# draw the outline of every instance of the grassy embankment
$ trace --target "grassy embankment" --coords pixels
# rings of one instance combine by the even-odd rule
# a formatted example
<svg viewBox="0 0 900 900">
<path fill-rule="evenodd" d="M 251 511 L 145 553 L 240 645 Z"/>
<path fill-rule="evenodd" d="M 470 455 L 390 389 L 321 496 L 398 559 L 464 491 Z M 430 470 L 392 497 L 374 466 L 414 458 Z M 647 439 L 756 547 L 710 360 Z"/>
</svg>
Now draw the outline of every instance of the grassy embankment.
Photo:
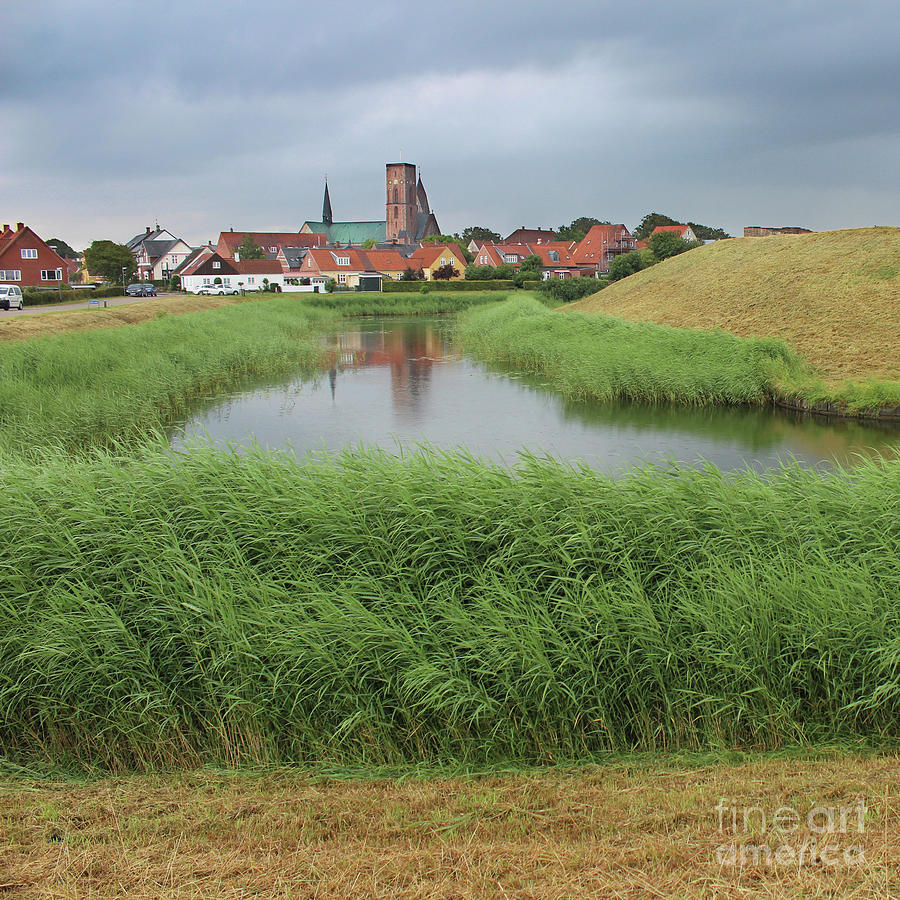
<svg viewBox="0 0 900 900">
<path fill-rule="evenodd" d="M 414 765 L 424 761 L 547 763 L 613 751 L 776 747 L 833 740 L 892 745 L 899 711 L 900 467 L 870 464 L 837 476 L 791 469 L 768 478 L 685 472 L 677 478 L 647 469 L 621 482 L 536 461 L 514 472 L 457 458 L 363 455 L 305 464 L 265 454 L 238 457 L 198 449 L 181 458 L 154 452 L 130 460 L 97 454 L 86 466 L 50 457 L 35 465 L 4 460 L 0 482 L 0 747 L 20 763 L 123 770 L 204 764 L 313 763 Z"/>
<path fill-rule="evenodd" d="M 508 293 L 490 291 L 442 294 L 430 291 L 426 294 L 339 293 L 329 294 L 248 294 L 244 296 L 203 296 L 182 294 L 108 308 L 55 310 L 33 315 L 0 319 L 0 341 L 21 340 L 73 331 L 82 331 L 136 324 L 152 320 L 160 314 L 182 315 L 237 304 L 263 302 L 274 299 L 290 300 L 300 307 L 329 310 L 344 316 L 397 315 L 403 316 L 430 315 L 457 312 L 482 304 L 504 301 Z M 534 296 L 529 292 L 516 291 L 516 295 Z"/>
<path fill-rule="evenodd" d="M 71 452 L 115 442 L 132 442 L 182 416 L 196 398 L 231 388 L 244 377 L 307 367 L 315 371 L 326 357 L 320 333 L 334 321 L 334 316 L 324 311 L 301 308 L 289 299 L 272 299 L 265 303 L 232 305 L 179 316 L 162 315 L 127 328 L 95 328 L 89 331 L 57 334 L 6 344 L 0 354 L 0 449 L 22 453 L 48 446 Z"/>
<path fill-rule="evenodd" d="M 315 363 L 329 314 L 282 298 L 137 325 L 5 345 L 0 403 L 0 753 L 5 768 L 114 770 L 264 762 L 417 768 L 424 760 L 468 766 L 492 760 L 547 763 L 628 748 L 763 748 L 825 740 L 890 748 L 897 737 L 900 467 L 870 465 L 842 476 L 795 472 L 768 479 L 689 472 L 679 479 L 647 470 L 619 483 L 550 465 L 532 465 L 515 474 L 459 459 L 355 457 L 309 466 L 263 454 L 242 458 L 203 451 L 176 458 L 157 448 L 66 456 L 162 425 L 198 392 L 218 389 L 247 373 Z M 496 895 L 498 887 L 540 896 L 585 893 L 690 896 L 747 887 L 760 890 L 881 889 L 897 872 L 873 851 L 866 869 L 724 872 L 714 864 L 715 801 L 726 795 L 806 804 L 865 795 L 872 808 L 896 763 L 847 759 L 835 764 L 767 763 L 768 770 L 724 767 L 665 776 L 656 771 L 601 770 L 599 790 L 587 773 L 511 776 L 406 787 L 401 783 L 304 789 L 297 781 L 211 783 L 208 776 L 36 788 L 8 781 L 0 798 L 0 889 L 34 896 L 149 896 L 251 891 L 295 896 L 298 881 L 320 896 Z M 866 838 L 888 827 L 888 812 L 879 807 Z"/>
<path fill-rule="evenodd" d="M 551 311 L 533 299 L 517 299 L 492 307 L 471 311 L 460 319 L 458 335 L 464 347 L 476 356 L 491 361 L 506 363 L 526 372 L 544 375 L 558 392 L 571 399 L 625 399 L 650 402 L 671 401 L 696 405 L 719 404 L 761 404 L 770 402 L 772 383 L 803 367 L 799 357 L 782 343 L 771 339 L 742 339 L 724 332 L 707 332 L 632 322 L 608 317 Z"/>
<path fill-rule="evenodd" d="M 686 253 L 631 276 L 567 308 L 577 311 L 678 327 L 710 330 L 721 329 L 742 337 L 760 336 L 782 340 L 808 364 L 775 385 L 782 393 L 814 402 L 831 400 L 846 405 L 849 411 L 900 404 L 900 228 L 879 227 L 793 236 L 779 236 L 722 241 Z"/>
</svg>

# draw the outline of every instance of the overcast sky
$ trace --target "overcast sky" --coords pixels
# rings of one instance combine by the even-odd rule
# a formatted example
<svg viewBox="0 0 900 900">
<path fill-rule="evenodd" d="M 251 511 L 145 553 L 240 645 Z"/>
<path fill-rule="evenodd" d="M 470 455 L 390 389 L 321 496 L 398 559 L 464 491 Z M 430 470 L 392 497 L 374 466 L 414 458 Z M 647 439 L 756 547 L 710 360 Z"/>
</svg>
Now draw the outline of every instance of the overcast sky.
<svg viewBox="0 0 900 900">
<path fill-rule="evenodd" d="M 633 226 L 650 210 L 739 232 L 745 224 L 800 225 L 817 230 L 900 222 L 900 5 L 894 0 L 815 0 L 571 2 L 338 2 L 315 4 L 282 0 L 117 0 L 0 0 L 0 221 L 27 221 L 44 237 L 61 237 L 80 250 L 96 237 L 124 241 L 155 221 L 194 244 L 216 238 L 220 230 L 297 230 L 305 219 L 319 219 L 326 172 L 336 219 L 384 219 L 384 163 L 401 159 L 420 164 L 433 209 L 444 232 L 479 223 L 505 233 L 518 226 L 556 226 L 584 214 Z"/>
</svg>

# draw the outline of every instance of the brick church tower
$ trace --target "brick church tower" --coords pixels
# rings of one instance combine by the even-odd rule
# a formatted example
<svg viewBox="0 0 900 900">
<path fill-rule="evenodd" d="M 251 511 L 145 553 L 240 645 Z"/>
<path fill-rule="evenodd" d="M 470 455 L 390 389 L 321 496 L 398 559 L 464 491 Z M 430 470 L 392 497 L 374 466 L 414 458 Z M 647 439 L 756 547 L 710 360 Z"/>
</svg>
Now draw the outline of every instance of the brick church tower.
<svg viewBox="0 0 900 900">
<path fill-rule="evenodd" d="M 408 163 L 388 163 L 386 167 L 386 186 L 387 190 L 386 211 L 386 240 L 403 243 L 415 242 L 418 229 L 418 215 L 416 165 Z"/>
</svg>

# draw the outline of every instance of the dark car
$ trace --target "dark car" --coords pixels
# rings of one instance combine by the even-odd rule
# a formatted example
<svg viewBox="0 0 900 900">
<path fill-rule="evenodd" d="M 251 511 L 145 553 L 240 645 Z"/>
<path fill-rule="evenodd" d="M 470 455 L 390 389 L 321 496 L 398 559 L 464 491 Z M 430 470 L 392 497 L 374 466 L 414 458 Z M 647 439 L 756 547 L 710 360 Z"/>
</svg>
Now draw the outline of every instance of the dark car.
<svg viewBox="0 0 900 900">
<path fill-rule="evenodd" d="M 136 297 L 157 296 L 157 291 L 154 285 L 150 283 L 134 283 L 127 286 L 125 293 L 129 296 Z"/>
</svg>

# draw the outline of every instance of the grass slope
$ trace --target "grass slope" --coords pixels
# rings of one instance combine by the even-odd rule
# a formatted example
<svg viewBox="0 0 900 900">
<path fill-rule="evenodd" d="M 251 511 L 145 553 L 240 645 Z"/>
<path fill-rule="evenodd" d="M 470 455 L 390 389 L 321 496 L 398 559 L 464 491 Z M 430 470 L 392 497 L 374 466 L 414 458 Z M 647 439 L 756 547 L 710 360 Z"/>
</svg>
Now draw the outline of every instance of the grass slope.
<svg viewBox="0 0 900 900">
<path fill-rule="evenodd" d="M 423 761 L 545 763 L 611 751 L 739 747 L 760 749 L 835 739 L 890 745 L 897 738 L 900 683 L 900 465 L 870 463 L 834 476 L 791 468 L 769 476 L 643 470 L 622 481 L 537 460 L 511 471 L 458 457 L 425 454 L 403 459 L 376 452 L 302 464 L 274 453 L 238 457 L 199 448 L 183 456 L 151 452 L 132 460 L 97 453 L 89 462 L 49 458 L 35 466 L 3 458 L 0 471 L 0 748 L 10 760 L 117 771 L 215 763 L 233 765 L 332 761 L 352 765 L 414 765 Z"/>
<path fill-rule="evenodd" d="M 900 371 L 900 228 L 880 227 L 791 236 L 737 239 L 718 242 L 676 257 L 613 284 L 601 292 L 567 307 L 581 312 L 596 313 L 680 327 L 708 329 L 720 328 L 737 335 L 781 338 L 817 369 L 829 389 L 847 379 L 899 380 Z M 900 383 L 895 393 L 900 400 Z"/>
</svg>

